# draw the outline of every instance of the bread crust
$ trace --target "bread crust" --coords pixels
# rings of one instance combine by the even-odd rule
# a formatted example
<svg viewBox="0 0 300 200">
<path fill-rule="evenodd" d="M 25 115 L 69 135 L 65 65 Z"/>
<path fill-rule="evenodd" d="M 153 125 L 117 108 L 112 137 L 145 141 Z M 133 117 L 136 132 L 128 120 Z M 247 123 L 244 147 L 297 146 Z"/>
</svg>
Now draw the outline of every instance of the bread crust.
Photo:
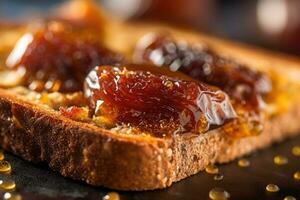
<svg viewBox="0 0 300 200">
<path fill-rule="evenodd" d="M 128 190 L 136 190 L 162 188 L 170 185 L 165 178 L 170 176 L 171 168 L 169 164 L 170 159 L 166 154 L 169 145 L 169 141 L 156 138 L 134 136 L 117 134 L 101 128 L 91 125 L 73 121 L 58 114 L 52 111 L 45 110 L 16 98 L 0 88 L 0 122 L 1 137 L 0 141 L 1 147 L 26 160 L 34 162 L 45 162 L 54 170 L 60 172 L 63 176 L 67 176 L 78 180 L 82 180 L 92 185 L 106 186 L 110 188 Z"/>
<path fill-rule="evenodd" d="M 287 110 L 264 121 L 265 128 L 262 134 L 237 140 L 226 136 L 219 128 L 201 135 L 189 134 L 177 135 L 172 138 L 162 139 L 148 136 L 120 134 L 86 123 L 77 122 L 62 116 L 57 112 L 29 102 L 22 98 L 3 89 L 0 89 L 0 146 L 4 149 L 29 161 L 47 163 L 49 167 L 65 176 L 84 181 L 89 184 L 122 190 L 149 190 L 168 187 L 173 183 L 198 172 L 204 169 L 206 165 L 213 163 L 222 163 L 227 162 L 256 150 L 267 147 L 273 142 L 277 142 L 297 134 L 300 129 L 300 107 L 298 103 L 300 98 L 293 98 Z M 233 57 L 254 67 L 256 66 L 263 70 L 268 71 L 271 66 L 276 66 L 275 70 L 279 73 L 290 78 L 294 84 L 299 84 L 300 76 L 300 61 L 279 56 L 259 50 L 249 48 L 212 38 L 165 27 L 137 25 L 128 25 L 112 24 L 108 33 L 116 44 L 110 43 L 110 47 L 127 54 L 132 50 L 127 48 L 132 46 L 141 35 L 150 31 L 163 29 L 172 32 L 175 36 L 187 38 L 192 41 L 204 41 L 223 53 L 227 53 Z M 288 69 L 284 68 L 280 65 L 287 65 Z M 116 35 L 122 30 L 123 34 Z"/>
</svg>

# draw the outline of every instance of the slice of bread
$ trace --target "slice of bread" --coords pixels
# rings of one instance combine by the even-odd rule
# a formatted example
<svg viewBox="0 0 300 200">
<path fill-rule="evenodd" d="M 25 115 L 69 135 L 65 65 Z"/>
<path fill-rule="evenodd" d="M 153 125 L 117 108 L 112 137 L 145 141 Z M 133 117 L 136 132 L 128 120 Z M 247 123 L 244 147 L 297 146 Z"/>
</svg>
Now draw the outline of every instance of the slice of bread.
<svg viewBox="0 0 300 200">
<path fill-rule="evenodd" d="M 168 187 L 173 183 L 203 170 L 208 164 L 228 162 L 251 152 L 268 146 L 273 143 L 295 135 L 300 132 L 300 108 L 299 103 L 300 95 L 296 93 L 300 86 L 300 60 L 286 56 L 280 55 L 198 34 L 155 25 L 123 24 L 112 22 L 106 32 L 106 42 L 109 47 L 125 54 L 129 55 L 136 41 L 144 34 L 155 31 L 168 31 L 178 39 L 183 38 L 191 42 L 204 42 L 218 52 L 273 76 L 280 80 L 274 91 L 276 99 L 272 109 L 278 110 L 274 114 L 263 121 L 264 129 L 260 135 L 247 137 L 238 139 L 227 136 L 219 129 L 215 129 L 204 134 L 190 134 L 176 135 L 170 138 L 158 138 L 142 134 L 132 134 L 128 131 L 107 130 L 88 123 L 78 122 L 65 117 L 49 107 L 31 100 L 27 97 L 10 89 L 0 89 L 0 144 L 2 148 L 25 159 L 36 163 L 41 162 L 47 163 L 51 169 L 59 172 L 64 176 L 87 182 L 88 184 L 123 190 L 148 190 Z"/>
</svg>

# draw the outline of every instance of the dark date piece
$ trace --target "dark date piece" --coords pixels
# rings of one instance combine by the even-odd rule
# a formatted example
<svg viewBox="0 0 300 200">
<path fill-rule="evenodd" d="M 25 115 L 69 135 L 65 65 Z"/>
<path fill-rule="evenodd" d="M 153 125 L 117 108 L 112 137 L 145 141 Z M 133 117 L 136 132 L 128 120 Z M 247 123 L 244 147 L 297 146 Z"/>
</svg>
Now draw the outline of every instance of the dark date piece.
<svg viewBox="0 0 300 200">
<path fill-rule="evenodd" d="M 121 125 L 128 125 L 131 127 L 136 127 L 142 130 L 160 137 L 171 134 L 175 132 L 180 133 L 184 132 L 203 133 L 214 127 L 222 125 L 229 120 L 235 118 L 236 115 L 226 94 L 217 88 L 198 82 L 178 79 L 176 75 L 172 76 L 170 71 L 167 76 L 148 71 L 143 70 L 143 67 L 121 67 L 103 66 L 96 68 L 90 72 L 85 81 L 85 94 L 89 99 L 91 103 L 90 107 L 96 117 L 99 116 L 105 121 L 110 124 Z"/>
<path fill-rule="evenodd" d="M 259 107 L 261 97 L 270 92 L 272 87 L 271 82 L 264 74 L 252 70 L 247 67 L 227 58 L 223 58 L 207 47 L 196 44 L 191 45 L 184 41 L 175 41 L 169 34 L 156 34 L 152 33 L 141 38 L 136 47 L 133 58 L 136 63 L 150 63 L 159 66 L 166 66 L 173 71 L 179 71 L 195 79 L 218 87 L 227 93 L 234 100 L 238 101 L 239 103 L 251 105 L 253 107 Z"/>
<path fill-rule="evenodd" d="M 18 42 L 7 60 L 7 66 L 13 69 L 24 68 L 26 72 L 24 79 L 24 85 L 36 91 L 52 91 L 69 92 L 82 91 L 84 79 L 91 69 L 98 65 L 107 64 L 114 64 L 122 61 L 122 56 L 111 51 L 102 45 L 100 39 L 88 31 L 80 31 L 69 25 L 55 21 L 51 21 L 31 32 L 25 33 Z"/>
</svg>

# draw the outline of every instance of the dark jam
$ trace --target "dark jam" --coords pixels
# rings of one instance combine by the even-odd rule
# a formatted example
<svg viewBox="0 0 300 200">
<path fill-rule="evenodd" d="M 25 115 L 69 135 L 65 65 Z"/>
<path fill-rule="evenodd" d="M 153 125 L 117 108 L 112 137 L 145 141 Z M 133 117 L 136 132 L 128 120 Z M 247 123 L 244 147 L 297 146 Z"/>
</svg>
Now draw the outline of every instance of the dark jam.
<svg viewBox="0 0 300 200">
<path fill-rule="evenodd" d="M 138 63 L 150 63 L 159 66 L 167 66 L 172 71 L 179 71 L 195 79 L 218 87 L 230 95 L 231 98 L 238 101 L 243 104 L 248 104 L 250 103 L 255 107 L 259 106 L 259 99 L 258 95 L 263 96 L 271 91 L 271 82 L 264 74 L 254 71 L 243 65 L 239 64 L 233 60 L 222 57 L 210 49 L 199 44 L 189 44 L 184 41 L 175 41 L 169 34 L 148 34 L 142 38 L 138 43 L 134 53 L 134 61 Z"/>
<path fill-rule="evenodd" d="M 221 56 L 205 46 L 198 44 L 189 44 L 185 41 L 177 41 L 167 34 L 149 34 L 140 39 L 136 47 L 133 57 L 134 62 L 145 64 L 152 64 L 156 66 L 160 69 L 166 67 L 171 71 L 176 71 L 181 72 L 190 77 L 196 80 L 218 87 L 228 94 L 235 109 L 238 115 L 238 119 L 234 120 L 228 125 L 223 126 L 223 130 L 229 135 L 240 137 L 258 134 L 264 129 L 261 123 L 263 117 L 261 110 L 265 107 L 264 97 L 269 94 L 272 88 L 271 81 L 262 73 L 252 70 L 246 66 L 240 64 L 235 61 Z"/>
<path fill-rule="evenodd" d="M 217 88 L 209 86 L 203 83 L 176 78 L 147 71 L 141 67 L 135 66 L 133 70 L 130 66 L 130 70 L 125 67 L 118 67 L 104 66 L 102 67 L 97 67 L 90 72 L 85 82 L 85 95 L 90 99 L 92 111 L 95 117 L 100 116 L 103 120 L 109 124 L 128 125 L 131 127 L 136 127 L 144 131 L 149 132 L 158 136 L 169 135 L 175 132 L 185 132 L 204 133 L 212 127 L 222 125 L 227 121 L 236 117 L 235 113 L 226 94 Z"/>
<path fill-rule="evenodd" d="M 75 30 L 71 27 L 65 24 L 57 22 L 49 22 L 38 28 L 35 31 L 24 34 L 20 40 L 17 43 L 7 60 L 8 67 L 15 69 L 21 68 L 25 69 L 24 85 L 36 91 L 49 91 L 72 92 L 83 90 L 83 83 L 86 76 L 93 67 L 104 64 L 113 64 L 121 62 L 122 56 L 111 51 L 104 47 L 96 36 L 89 33 L 89 31 L 81 31 Z"/>
</svg>

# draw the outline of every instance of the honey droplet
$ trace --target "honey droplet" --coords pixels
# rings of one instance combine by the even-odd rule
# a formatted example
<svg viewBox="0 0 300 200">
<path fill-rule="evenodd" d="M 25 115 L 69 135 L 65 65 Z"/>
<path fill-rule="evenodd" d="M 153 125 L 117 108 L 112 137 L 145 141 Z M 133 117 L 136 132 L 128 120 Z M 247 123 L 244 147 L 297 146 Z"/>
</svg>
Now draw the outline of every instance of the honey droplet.
<svg viewBox="0 0 300 200">
<path fill-rule="evenodd" d="M 22 200 L 22 199 L 21 195 L 8 192 L 6 192 L 3 197 L 4 200 Z"/>
<path fill-rule="evenodd" d="M 16 188 L 16 184 L 15 181 L 14 181 L 10 179 L 3 179 L 5 180 L 0 180 L 0 189 L 5 190 L 10 190 L 8 191 L 13 190 Z"/>
<path fill-rule="evenodd" d="M 120 200 L 120 197 L 118 193 L 114 192 L 111 192 L 109 193 L 103 197 L 103 200 Z"/>
<path fill-rule="evenodd" d="M 208 165 L 205 169 L 206 172 L 210 174 L 218 174 L 219 172 L 219 170 L 217 166 L 213 165 Z"/>
<path fill-rule="evenodd" d="M 286 200 L 296 200 L 296 198 L 292 196 L 287 196 L 283 199 Z"/>
<path fill-rule="evenodd" d="M 295 172 L 293 176 L 295 178 L 293 179 L 300 180 L 300 171 L 296 171 L 298 172 Z"/>
<path fill-rule="evenodd" d="M 276 185 L 274 184 L 269 184 L 266 186 L 266 190 L 269 192 L 277 192 L 281 189 Z"/>
<path fill-rule="evenodd" d="M 277 155 L 279 156 L 275 156 L 273 160 L 275 164 L 280 165 L 284 165 L 288 163 L 288 158 L 285 157 L 281 155 Z"/>
<path fill-rule="evenodd" d="M 209 198 L 213 200 L 226 200 L 230 198 L 230 194 L 225 190 L 221 188 L 212 188 L 214 189 L 210 190 L 209 194 Z"/>
<path fill-rule="evenodd" d="M 240 159 L 238 162 L 238 166 L 241 167 L 246 167 L 250 166 L 250 161 L 246 159 Z"/>
<path fill-rule="evenodd" d="M 222 180 L 224 176 L 221 174 L 217 174 L 214 176 L 214 180 Z"/>
<path fill-rule="evenodd" d="M 3 152 L 4 151 L 0 150 L 0 161 L 4 160 L 5 157 Z"/>
<path fill-rule="evenodd" d="M 0 173 L 3 174 L 7 174 L 11 172 L 11 166 L 9 162 L 2 160 L 0 162 Z"/>
<path fill-rule="evenodd" d="M 294 146 L 292 149 L 292 154 L 295 156 L 300 156 L 300 146 Z"/>
</svg>

